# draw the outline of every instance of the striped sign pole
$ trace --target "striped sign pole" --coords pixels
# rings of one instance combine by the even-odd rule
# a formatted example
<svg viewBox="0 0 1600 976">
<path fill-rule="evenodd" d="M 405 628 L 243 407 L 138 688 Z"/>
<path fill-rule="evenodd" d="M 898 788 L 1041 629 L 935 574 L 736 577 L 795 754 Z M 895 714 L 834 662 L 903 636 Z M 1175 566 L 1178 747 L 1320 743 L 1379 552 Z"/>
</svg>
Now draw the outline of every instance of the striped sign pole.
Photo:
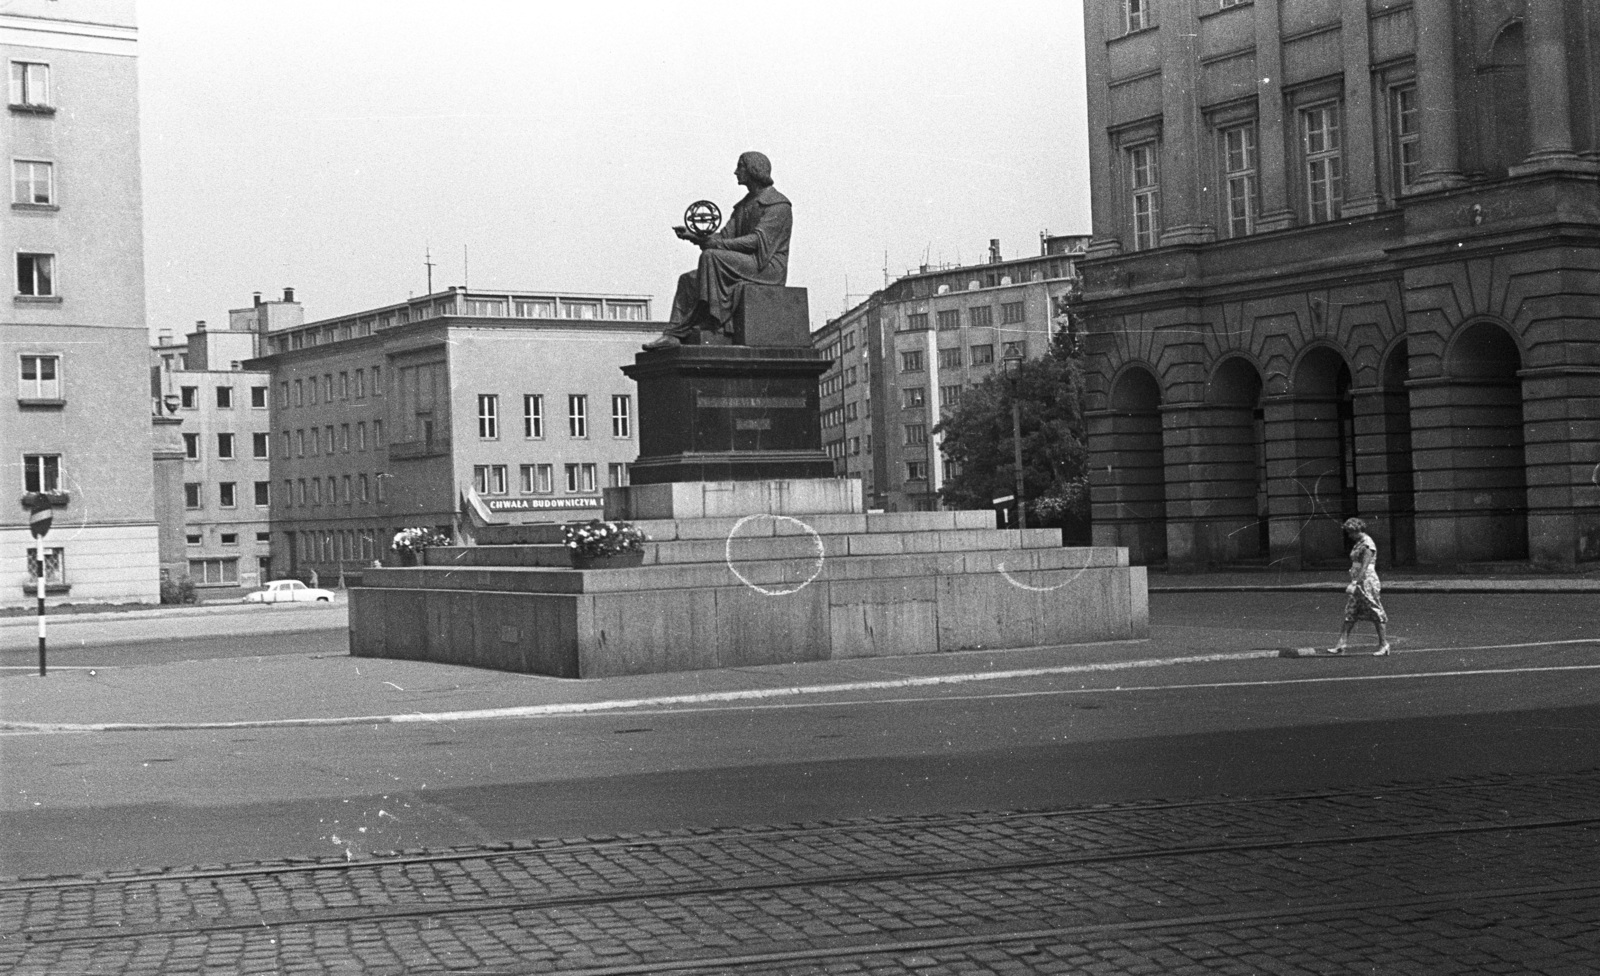
<svg viewBox="0 0 1600 976">
<path fill-rule="evenodd" d="M 38 491 L 25 500 L 30 509 L 29 530 L 37 541 L 36 586 L 38 630 L 39 674 L 43 678 L 47 673 L 47 623 L 45 597 L 48 572 L 44 539 L 53 523 L 53 502 L 47 494 Z"/>
</svg>

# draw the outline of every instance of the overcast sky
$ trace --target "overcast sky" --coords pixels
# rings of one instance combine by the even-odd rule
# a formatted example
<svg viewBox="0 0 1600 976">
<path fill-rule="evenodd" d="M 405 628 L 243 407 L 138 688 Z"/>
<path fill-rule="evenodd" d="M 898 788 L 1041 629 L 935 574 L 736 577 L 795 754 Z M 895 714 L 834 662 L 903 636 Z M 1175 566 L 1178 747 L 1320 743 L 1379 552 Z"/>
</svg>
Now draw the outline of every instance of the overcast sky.
<svg viewBox="0 0 1600 976">
<path fill-rule="evenodd" d="M 670 234 L 688 202 L 709 197 L 727 214 L 743 192 L 731 176 L 739 152 L 758 148 L 773 160 L 775 183 L 795 204 L 790 284 L 807 287 L 814 328 L 884 284 L 885 252 L 891 279 L 919 265 L 981 261 L 994 237 L 1007 258 L 1039 253 L 1039 233 L 1087 233 L 1089 224 L 1080 0 L 972 2 L 540 2 L 516 0 L 141 0 L 139 6 L 148 324 L 183 334 L 198 319 L 223 322 L 227 310 L 293 286 L 312 320 L 400 301 L 426 291 L 425 249 L 434 255 L 433 285 L 653 295 L 655 318 L 664 320 L 677 274 L 692 267 L 696 251 Z"/>
</svg>

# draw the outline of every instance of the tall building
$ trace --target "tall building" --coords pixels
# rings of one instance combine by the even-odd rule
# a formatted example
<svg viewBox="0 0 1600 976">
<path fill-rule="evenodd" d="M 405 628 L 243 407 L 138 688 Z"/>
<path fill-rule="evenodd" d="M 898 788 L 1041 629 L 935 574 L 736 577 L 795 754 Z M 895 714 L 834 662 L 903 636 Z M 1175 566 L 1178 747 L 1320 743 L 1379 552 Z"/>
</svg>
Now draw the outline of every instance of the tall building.
<svg viewBox="0 0 1600 976">
<path fill-rule="evenodd" d="M 32 597 L 33 561 L 27 513 L 16 501 L 24 491 L 64 491 L 67 499 L 47 540 L 46 577 L 50 590 L 74 601 L 154 602 L 159 595 L 158 536 L 153 513 L 153 428 L 147 374 L 136 39 L 132 0 L 17 0 L 0 11 L 0 48 L 9 72 L 9 100 L 3 126 L 13 197 L 0 222 L 0 237 L 10 257 L 12 297 L 0 307 L 0 358 L 17 382 L 16 396 L 0 399 L 0 455 L 11 489 L 0 494 L 0 605 L 15 605 Z"/>
<path fill-rule="evenodd" d="M 1002 260 L 998 241 L 991 241 L 989 262 L 980 265 L 923 270 L 901 278 L 813 334 L 813 347 L 824 350 L 834 364 L 820 380 L 824 448 L 835 458 L 836 474 L 862 478 L 866 506 L 887 511 L 931 511 L 940 509 L 938 493 L 947 475 L 933 428 L 967 388 L 991 376 L 1008 354 L 1031 358 L 1044 355 L 1074 285 L 1075 266 L 1086 239 L 1077 237 L 1044 237 L 1039 256 Z"/>
<path fill-rule="evenodd" d="M 389 306 L 265 333 L 263 355 L 243 366 L 270 374 L 272 565 L 275 574 L 316 574 L 322 582 L 386 557 L 395 532 L 416 525 L 454 533 L 463 529 L 462 500 L 474 493 L 491 520 L 508 522 L 563 521 L 601 517 L 603 487 L 627 485 L 627 468 L 638 456 L 634 384 L 619 371 L 663 325 L 651 322 L 648 297 L 452 289 Z"/>
<path fill-rule="evenodd" d="M 1094 238 L 1082 269 L 1089 356 L 1088 399 L 1095 544 L 1127 546 L 1136 561 L 1192 566 L 1256 560 L 1287 567 L 1342 556 L 1341 519 L 1358 515 L 1372 524 L 1386 561 L 1440 564 L 1522 560 L 1568 566 L 1600 558 L 1600 490 L 1593 478 L 1600 428 L 1600 193 L 1600 7 L 1580 0 L 1090 0 L 1085 6 Z"/>
<path fill-rule="evenodd" d="M 215 331 L 200 320 L 183 344 L 173 344 L 165 334 L 151 350 L 154 391 L 168 409 L 168 415 L 179 420 L 183 453 L 182 504 L 170 510 L 181 514 L 184 548 L 182 569 L 205 596 L 214 596 L 232 589 L 253 589 L 271 578 L 270 549 L 271 472 L 270 375 L 244 369 L 242 364 L 256 356 L 258 337 L 249 321 L 230 315 L 230 328 Z"/>
</svg>

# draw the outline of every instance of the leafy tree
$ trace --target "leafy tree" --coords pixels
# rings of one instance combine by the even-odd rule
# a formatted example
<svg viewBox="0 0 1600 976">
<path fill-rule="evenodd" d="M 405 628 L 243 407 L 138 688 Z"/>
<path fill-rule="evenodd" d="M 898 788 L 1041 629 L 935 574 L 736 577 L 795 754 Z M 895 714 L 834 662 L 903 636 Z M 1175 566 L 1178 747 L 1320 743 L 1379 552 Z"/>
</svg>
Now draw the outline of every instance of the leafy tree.
<svg viewBox="0 0 1600 976">
<path fill-rule="evenodd" d="M 1022 362 L 1013 378 L 997 373 L 965 393 L 934 430 L 943 436 L 941 454 L 955 465 L 956 473 L 945 481 L 940 494 L 947 507 L 967 509 L 991 508 L 992 499 L 1015 492 L 1012 403 L 1020 405 L 1024 492 L 1031 527 L 1064 527 L 1081 536 L 1087 524 L 1088 509 L 1085 435 L 1082 404 L 1082 369 L 1074 329 L 1057 330 L 1047 356 Z"/>
</svg>

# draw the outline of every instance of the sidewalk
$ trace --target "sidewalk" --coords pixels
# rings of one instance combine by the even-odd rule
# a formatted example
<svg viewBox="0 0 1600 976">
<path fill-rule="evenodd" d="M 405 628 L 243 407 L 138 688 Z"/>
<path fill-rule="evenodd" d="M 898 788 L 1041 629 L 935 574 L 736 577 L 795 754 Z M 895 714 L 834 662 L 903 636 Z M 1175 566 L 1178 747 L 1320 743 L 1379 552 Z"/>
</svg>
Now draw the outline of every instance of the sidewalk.
<svg viewBox="0 0 1600 976">
<path fill-rule="evenodd" d="M 1593 573 L 1540 573 L 1528 571 L 1487 574 L 1457 574 L 1425 569 L 1379 569 L 1384 592 L 1485 593 L 1600 593 L 1600 569 Z M 1188 592 L 1343 590 L 1349 580 L 1344 566 L 1299 571 L 1241 570 L 1188 573 L 1151 570 L 1148 575 L 1148 592 Z"/>
</svg>

